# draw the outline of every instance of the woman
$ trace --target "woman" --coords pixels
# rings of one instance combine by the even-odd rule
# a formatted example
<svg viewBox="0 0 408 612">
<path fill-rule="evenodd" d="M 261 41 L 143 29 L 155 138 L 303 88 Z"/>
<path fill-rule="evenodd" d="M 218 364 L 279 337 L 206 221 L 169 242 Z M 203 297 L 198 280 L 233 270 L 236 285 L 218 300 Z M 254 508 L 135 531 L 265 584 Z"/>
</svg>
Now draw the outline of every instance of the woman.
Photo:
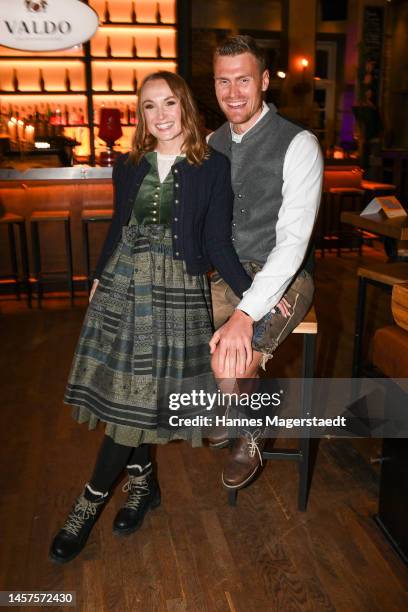
<svg viewBox="0 0 408 612">
<path fill-rule="evenodd" d="M 213 265 L 239 297 L 250 286 L 251 280 L 241 265 L 231 243 L 230 232 L 233 199 L 228 159 L 209 148 L 200 132 L 199 117 L 189 88 L 180 76 L 167 72 L 157 72 L 144 79 L 139 96 L 138 125 L 130 154 L 120 157 L 114 168 L 115 212 L 97 266 L 88 308 L 70 372 L 63 402 L 73 405 L 73 418 L 93 429 L 99 421 L 105 422 L 105 434 L 91 478 L 74 504 L 64 525 L 53 540 L 49 556 L 55 561 L 66 562 L 74 558 L 83 548 L 91 530 L 108 499 L 114 482 L 126 466 L 129 478 L 123 490 L 128 491 L 128 499 L 115 518 L 113 528 L 117 534 L 129 534 L 139 528 L 147 511 L 160 504 L 160 490 L 151 465 L 149 446 L 176 438 L 190 439 L 193 445 L 201 444 L 200 431 L 169 427 L 169 394 L 196 390 L 217 391 L 211 370 L 208 343 L 212 334 L 211 302 L 206 273 Z M 203 410 L 203 406 L 180 406 L 179 415 L 192 416 Z"/>
</svg>

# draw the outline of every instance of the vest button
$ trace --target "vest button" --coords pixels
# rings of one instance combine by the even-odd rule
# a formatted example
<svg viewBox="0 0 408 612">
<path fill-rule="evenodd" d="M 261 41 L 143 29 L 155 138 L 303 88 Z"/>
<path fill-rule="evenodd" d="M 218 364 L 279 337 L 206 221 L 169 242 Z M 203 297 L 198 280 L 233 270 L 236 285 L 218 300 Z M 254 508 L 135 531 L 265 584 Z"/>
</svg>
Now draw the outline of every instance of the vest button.
<svg viewBox="0 0 408 612">
<path fill-rule="evenodd" d="M 241 209 L 240 210 L 241 214 L 243 214 L 247 211 L 245 210 L 247 209 L 243 208 Z"/>
<path fill-rule="evenodd" d="M 236 197 L 241 198 L 243 197 L 242 194 L 237 194 L 239 195 Z"/>
</svg>

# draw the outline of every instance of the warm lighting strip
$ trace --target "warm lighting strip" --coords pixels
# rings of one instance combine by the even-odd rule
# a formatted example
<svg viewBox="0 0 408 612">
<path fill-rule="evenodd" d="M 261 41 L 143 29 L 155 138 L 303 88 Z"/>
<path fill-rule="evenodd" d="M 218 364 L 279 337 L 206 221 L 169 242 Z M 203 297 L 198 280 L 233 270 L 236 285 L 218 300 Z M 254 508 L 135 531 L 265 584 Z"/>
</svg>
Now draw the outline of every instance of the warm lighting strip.
<svg viewBox="0 0 408 612">
<path fill-rule="evenodd" d="M 169 67 L 176 68 L 176 62 L 172 59 L 162 58 L 164 59 L 155 58 L 151 58 L 156 61 L 149 60 L 151 61 L 138 60 L 137 58 L 130 58 L 125 61 L 120 61 L 124 58 L 118 59 L 114 58 L 114 62 L 116 67 L 128 70 L 131 69 L 133 64 L 135 64 L 135 67 L 141 69 L 146 69 L 153 73 L 157 69 L 169 69 Z M 105 58 L 99 58 L 92 61 L 92 65 L 106 65 L 107 59 Z"/>
<path fill-rule="evenodd" d="M 50 97 L 52 97 L 52 93 L 38 91 L 38 93 L 23 94 L 25 92 L 17 93 L 13 92 L 7 95 L 2 102 L 5 104 L 27 104 L 31 102 L 32 104 L 36 104 L 40 103 L 38 99 L 40 95 L 44 100 L 44 104 L 50 103 Z M 73 92 L 65 94 L 58 94 L 58 96 L 55 100 L 51 101 L 56 104 L 64 103 L 83 104 L 86 100 L 86 94 L 82 93 L 76 93 Z M 2 91 L 0 94 L 0 101 L 2 97 Z"/>
<path fill-rule="evenodd" d="M 121 27 L 112 27 L 111 25 L 103 26 L 103 35 L 122 36 L 137 36 L 142 34 L 146 34 L 157 37 L 167 33 L 176 33 L 176 26 L 156 27 L 152 26 L 144 27 L 140 25 L 136 25 L 129 27 L 125 26 Z M 100 31 L 101 27 L 97 30 Z"/>
<path fill-rule="evenodd" d="M 36 68 L 40 67 L 44 69 L 48 69 L 53 66 L 63 66 L 69 69 L 74 67 L 77 68 L 78 66 L 82 67 L 83 63 L 83 59 L 74 60 L 71 58 L 68 60 L 61 58 L 61 60 L 57 59 L 47 60 L 42 62 L 40 58 L 36 58 Z M 10 59 L 0 58 L 0 66 L 5 64 L 12 69 L 25 68 L 30 67 L 30 69 L 35 68 L 24 59 L 22 60 L 15 60 L 11 56 Z"/>
</svg>

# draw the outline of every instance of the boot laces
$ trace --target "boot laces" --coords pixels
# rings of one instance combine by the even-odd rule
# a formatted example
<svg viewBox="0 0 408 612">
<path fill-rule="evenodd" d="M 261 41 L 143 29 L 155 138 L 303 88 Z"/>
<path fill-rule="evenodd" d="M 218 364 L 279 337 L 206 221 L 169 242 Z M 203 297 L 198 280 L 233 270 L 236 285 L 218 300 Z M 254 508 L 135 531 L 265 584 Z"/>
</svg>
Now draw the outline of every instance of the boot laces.
<svg viewBox="0 0 408 612">
<path fill-rule="evenodd" d="M 259 438 L 261 437 L 262 431 L 261 429 L 257 429 L 253 433 L 245 430 L 244 436 L 247 440 L 248 444 L 248 452 L 250 457 L 254 457 L 256 452 L 258 453 L 261 465 L 263 465 L 262 458 L 262 454 L 258 442 Z"/>
<path fill-rule="evenodd" d="M 122 488 L 123 492 L 128 492 L 128 499 L 125 505 L 126 508 L 129 508 L 134 510 L 138 510 L 142 497 L 149 495 L 150 491 L 149 484 L 146 475 L 140 476 L 136 476 L 132 474 L 129 474 L 129 479 Z"/>
<path fill-rule="evenodd" d="M 76 536 L 78 535 L 80 530 L 88 519 L 96 515 L 98 508 L 104 501 L 104 500 L 93 502 L 87 499 L 82 495 L 77 500 L 75 505 L 62 529 Z"/>
</svg>

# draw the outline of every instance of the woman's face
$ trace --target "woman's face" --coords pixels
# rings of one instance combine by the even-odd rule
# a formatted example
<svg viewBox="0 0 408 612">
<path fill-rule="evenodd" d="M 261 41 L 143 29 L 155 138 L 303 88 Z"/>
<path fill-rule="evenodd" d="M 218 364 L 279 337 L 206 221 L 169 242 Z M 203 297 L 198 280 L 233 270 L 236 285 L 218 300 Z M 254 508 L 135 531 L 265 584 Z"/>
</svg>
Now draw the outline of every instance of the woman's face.
<svg viewBox="0 0 408 612">
<path fill-rule="evenodd" d="M 142 108 L 148 132 L 157 139 L 158 143 L 166 143 L 181 146 L 184 140 L 181 122 L 181 107 L 179 99 L 174 95 L 166 81 L 163 79 L 148 81 L 144 86 L 141 93 L 141 100 Z"/>
</svg>

